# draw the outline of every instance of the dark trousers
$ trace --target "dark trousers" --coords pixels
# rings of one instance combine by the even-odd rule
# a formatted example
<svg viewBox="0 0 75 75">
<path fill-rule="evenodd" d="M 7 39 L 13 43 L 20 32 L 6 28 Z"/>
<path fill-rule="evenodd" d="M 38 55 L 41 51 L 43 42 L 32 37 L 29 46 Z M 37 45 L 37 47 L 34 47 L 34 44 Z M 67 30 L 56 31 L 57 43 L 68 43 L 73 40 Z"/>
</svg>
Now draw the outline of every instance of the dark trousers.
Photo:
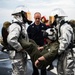
<svg viewBox="0 0 75 75">
<path fill-rule="evenodd" d="M 32 75 L 39 75 L 39 71 L 38 70 L 33 63 L 33 71 Z M 41 75 L 47 75 L 46 70 L 47 69 L 40 69 L 41 73 Z"/>
<path fill-rule="evenodd" d="M 46 70 L 47 69 L 41 69 L 41 75 L 47 75 Z"/>
</svg>

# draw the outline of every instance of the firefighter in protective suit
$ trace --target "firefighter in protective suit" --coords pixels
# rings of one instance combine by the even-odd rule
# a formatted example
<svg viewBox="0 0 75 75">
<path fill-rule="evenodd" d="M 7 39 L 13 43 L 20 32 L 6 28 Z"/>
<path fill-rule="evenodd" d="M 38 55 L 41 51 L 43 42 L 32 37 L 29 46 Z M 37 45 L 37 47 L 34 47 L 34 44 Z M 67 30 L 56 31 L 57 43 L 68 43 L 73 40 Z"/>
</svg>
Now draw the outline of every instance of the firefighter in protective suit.
<svg viewBox="0 0 75 75">
<path fill-rule="evenodd" d="M 73 28 L 70 26 L 72 25 L 70 25 L 65 21 L 65 17 L 67 17 L 65 12 L 61 9 L 59 8 L 55 8 L 57 9 L 52 10 L 52 12 L 50 16 L 54 16 L 55 20 L 54 21 L 56 24 L 56 28 L 58 33 L 58 37 L 59 45 L 58 53 L 60 57 L 59 59 L 60 63 L 59 62 L 60 68 L 59 69 L 60 71 L 59 72 L 63 73 L 62 70 L 63 72 L 62 66 L 64 66 L 63 62 L 64 58 L 63 55 L 64 57 L 64 52 L 68 50 L 68 49 L 72 49 L 70 48 L 72 45 L 74 37 Z"/>
<path fill-rule="evenodd" d="M 25 65 L 24 67 L 26 60 L 26 53 L 21 51 L 23 51 L 23 48 L 20 43 L 19 40 L 23 38 L 24 39 L 26 40 L 24 41 L 27 46 L 31 45 L 27 42 L 29 42 L 28 34 L 27 36 L 26 28 L 25 24 L 28 23 L 29 24 L 32 22 L 28 20 L 27 17 L 27 13 L 28 11 L 26 7 L 24 6 L 18 6 L 14 11 L 12 14 L 13 18 L 14 18 L 12 23 L 11 24 L 8 28 L 8 33 L 9 33 L 7 37 L 8 47 L 10 56 L 12 59 L 17 61 L 15 64 L 16 68 L 17 67 L 19 75 L 25 75 L 26 71 L 25 70 Z"/>
<path fill-rule="evenodd" d="M 53 10 L 52 11 L 50 16 L 54 16 L 55 20 L 57 24 L 56 23 L 56 27 L 58 31 L 58 37 L 59 45 L 58 54 L 60 54 L 65 50 L 66 50 L 72 41 L 73 37 L 73 29 L 67 22 L 66 24 L 65 17 L 67 17 L 65 12 L 61 9 L 59 8 L 57 8 Z"/>
</svg>

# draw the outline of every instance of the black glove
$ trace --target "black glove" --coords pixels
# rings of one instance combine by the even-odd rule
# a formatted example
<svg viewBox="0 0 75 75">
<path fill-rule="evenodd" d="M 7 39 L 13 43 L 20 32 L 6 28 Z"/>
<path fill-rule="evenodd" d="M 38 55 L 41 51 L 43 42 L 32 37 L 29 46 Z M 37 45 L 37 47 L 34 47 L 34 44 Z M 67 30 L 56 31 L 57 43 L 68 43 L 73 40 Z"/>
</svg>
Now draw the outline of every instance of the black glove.
<svg viewBox="0 0 75 75">
<path fill-rule="evenodd" d="M 58 53 L 58 55 L 60 55 L 66 50 L 60 50 L 59 48 Z"/>
</svg>

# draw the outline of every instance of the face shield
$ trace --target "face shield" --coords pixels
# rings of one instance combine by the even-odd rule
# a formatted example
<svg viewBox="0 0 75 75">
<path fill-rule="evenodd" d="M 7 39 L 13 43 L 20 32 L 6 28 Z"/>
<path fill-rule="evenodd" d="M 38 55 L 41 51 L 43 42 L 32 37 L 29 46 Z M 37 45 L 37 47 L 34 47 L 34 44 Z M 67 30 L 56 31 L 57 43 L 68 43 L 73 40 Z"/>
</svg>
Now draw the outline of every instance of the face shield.
<svg viewBox="0 0 75 75">
<path fill-rule="evenodd" d="M 54 16 L 49 16 L 49 23 L 50 25 L 53 24 L 54 20 L 55 20 Z"/>
</svg>

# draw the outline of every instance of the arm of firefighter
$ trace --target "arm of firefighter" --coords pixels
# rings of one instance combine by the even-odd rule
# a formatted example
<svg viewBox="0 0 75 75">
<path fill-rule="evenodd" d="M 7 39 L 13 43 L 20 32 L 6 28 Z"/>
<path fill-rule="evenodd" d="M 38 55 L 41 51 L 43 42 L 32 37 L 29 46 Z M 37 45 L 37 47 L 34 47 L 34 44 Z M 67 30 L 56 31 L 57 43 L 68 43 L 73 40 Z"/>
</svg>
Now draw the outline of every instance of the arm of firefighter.
<svg viewBox="0 0 75 75">
<path fill-rule="evenodd" d="M 69 25 L 62 25 L 60 29 L 61 33 L 61 37 L 59 38 L 59 42 L 60 46 L 59 44 L 59 50 L 65 50 L 71 42 L 73 34 L 73 30 L 71 26 Z"/>
<path fill-rule="evenodd" d="M 7 38 L 8 43 L 15 49 L 18 51 L 22 50 L 23 49 L 21 45 L 18 41 L 18 40 L 20 33 L 21 29 L 19 25 L 16 25 L 14 24 L 10 26 L 8 30 L 9 32 L 9 34 Z"/>
</svg>

